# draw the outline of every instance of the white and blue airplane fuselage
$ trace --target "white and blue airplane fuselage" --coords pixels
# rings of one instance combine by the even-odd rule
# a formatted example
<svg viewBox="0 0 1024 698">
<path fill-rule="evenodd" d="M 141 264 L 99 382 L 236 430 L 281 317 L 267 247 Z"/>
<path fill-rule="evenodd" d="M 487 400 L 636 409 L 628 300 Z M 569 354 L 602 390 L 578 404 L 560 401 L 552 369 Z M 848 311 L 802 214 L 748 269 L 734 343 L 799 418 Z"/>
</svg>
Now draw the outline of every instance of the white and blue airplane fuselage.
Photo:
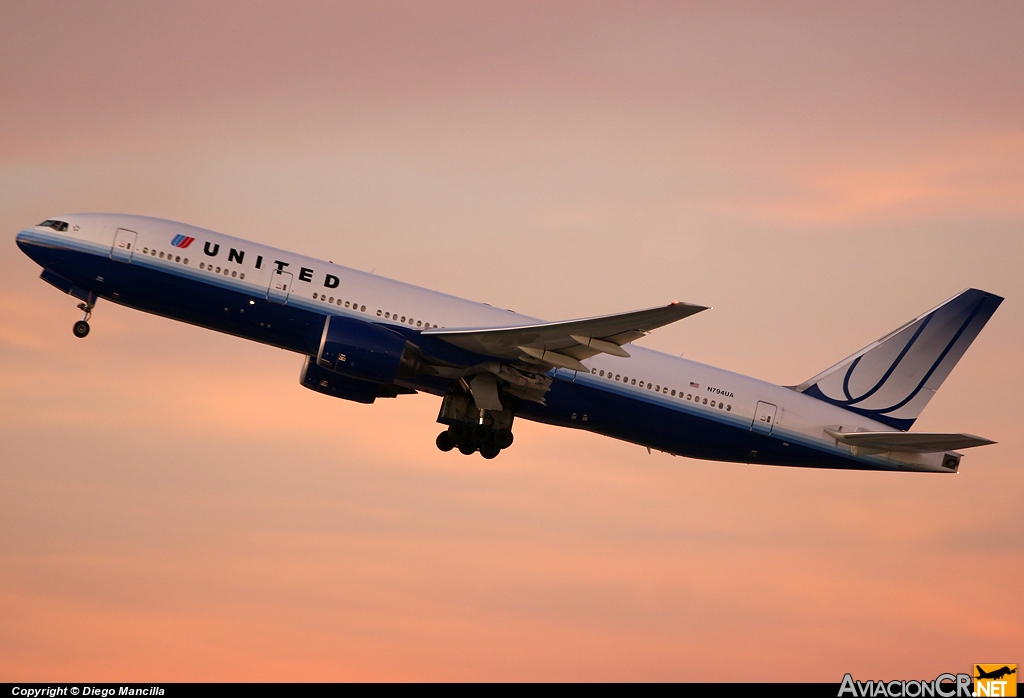
<svg viewBox="0 0 1024 698">
<path fill-rule="evenodd" d="M 100 299 L 289 350 L 306 356 L 300 382 L 314 391 L 362 403 L 419 391 L 443 397 L 438 421 L 449 426 L 437 438 L 437 447 L 492 457 L 511 444 L 513 419 L 522 418 L 590 431 L 673 454 L 712 460 L 826 468 L 957 472 L 961 449 L 992 442 L 968 434 L 911 432 L 909 427 L 1003 299 L 971 288 L 798 386 L 785 387 L 629 344 L 654 329 L 706 309 L 682 302 L 641 311 L 552 323 L 188 225 L 147 217 L 107 214 L 75 214 L 50 219 L 17 234 L 17 245 L 43 268 L 42 279 L 82 301 L 85 317 L 75 325 L 75 334 L 84 338 L 94 304 Z"/>
</svg>

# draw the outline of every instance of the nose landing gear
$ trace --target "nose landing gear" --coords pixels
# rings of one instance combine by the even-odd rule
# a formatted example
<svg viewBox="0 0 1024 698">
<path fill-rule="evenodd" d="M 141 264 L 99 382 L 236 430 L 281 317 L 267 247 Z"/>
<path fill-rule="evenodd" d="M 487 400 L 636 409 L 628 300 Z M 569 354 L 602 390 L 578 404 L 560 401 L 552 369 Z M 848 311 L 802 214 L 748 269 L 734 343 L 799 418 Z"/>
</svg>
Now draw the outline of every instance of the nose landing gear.
<svg viewBox="0 0 1024 698">
<path fill-rule="evenodd" d="M 91 314 L 95 304 L 91 302 L 82 302 L 77 307 L 82 310 L 84 314 L 83 319 L 74 323 L 73 328 L 74 335 L 79 338 L 84 338 L 89 334 L 90 328 L 88 321 L 91 317 Z"/>
</svg>

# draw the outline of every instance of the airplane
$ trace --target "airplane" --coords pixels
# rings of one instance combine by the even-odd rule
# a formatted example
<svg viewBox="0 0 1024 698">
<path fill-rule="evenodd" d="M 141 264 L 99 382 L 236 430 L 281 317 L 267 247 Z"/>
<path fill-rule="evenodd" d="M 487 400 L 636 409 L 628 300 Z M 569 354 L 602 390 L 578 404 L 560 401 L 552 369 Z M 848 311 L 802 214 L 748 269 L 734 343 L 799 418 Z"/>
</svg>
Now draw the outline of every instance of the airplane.
<svg viewBox="0 0 1024 698">
<path fill-rule="evenodd" d="M 957 473 L 962 455 L 956 450 L 995 443 L 972 434 L 910 432 L 922 410 L 1004 299 L 976 288 L 964 291 L 798 385 L 785 387 L 631 344 L 651 331 L 708 309 L 681 301 L 637 311 L 550 322 L 184 224 L 142 216 L 91 213 L 59 216 L 22 230 L 15 238 L 21 250 L 42 267 L 41 279 L 78 300 L 84 316 L 72 326 L 75 337 L 86 338 L 92 313 L 99 299 L 302 354 L 301 384 L 315 392 L 362 404 L 422 391 L 442 398 L 437 421 L 446 427 L 435 439 L 438 449 L 491 459 L 512 445 L 514 418 L 585 430 L 674 455 L 717 461 L 837 469 Z"/>
</svg>

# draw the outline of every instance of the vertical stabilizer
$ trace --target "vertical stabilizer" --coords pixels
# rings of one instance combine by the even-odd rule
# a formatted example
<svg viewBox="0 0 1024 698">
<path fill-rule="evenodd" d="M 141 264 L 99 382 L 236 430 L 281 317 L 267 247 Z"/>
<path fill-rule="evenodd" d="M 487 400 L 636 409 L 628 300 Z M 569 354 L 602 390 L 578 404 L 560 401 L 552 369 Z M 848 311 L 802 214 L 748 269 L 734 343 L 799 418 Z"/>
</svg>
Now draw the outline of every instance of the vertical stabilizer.
<svg viewBox="0 0 1024 698">
<path fill-rule="evenodd" d="M 861 414 L 898 429 L 908 430 L 1003 300 L 1000 296 L 975 289 L 968 289 L 796 387 L 795 390 Z"/>
</svg>

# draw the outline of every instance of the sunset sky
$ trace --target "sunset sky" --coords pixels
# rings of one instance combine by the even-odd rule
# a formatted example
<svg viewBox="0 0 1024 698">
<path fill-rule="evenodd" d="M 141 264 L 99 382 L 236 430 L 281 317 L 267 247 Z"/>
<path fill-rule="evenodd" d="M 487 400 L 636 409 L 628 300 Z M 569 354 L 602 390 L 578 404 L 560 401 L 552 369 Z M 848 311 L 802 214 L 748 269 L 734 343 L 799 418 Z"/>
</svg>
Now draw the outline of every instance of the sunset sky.
<svg viewBox="0 0 1024 698">
<path fill-rule="evenodd" d="M 929 679 L 982 662 L 1024 662 L 1024 522 L 1019 511 L 1024 469 L 1024 14 L 1023 3 L 654 3 L 2 2 L 0 6 L 0 538 L 0 681 L 395 680 L 747 680 Z M 38 280 L 39 270 L 13 243 L 17 231 L 51 216 L 82 211 L 134 213 L 178 220 L 551 320 L 631 310 L 681 300 L 715 308 L 655 332 L 639 344 L 786 385 L 797 384 L 966 287 L 979 287 L 1007 298 L 913 428 L 979 434 L 999 443 L 965 452 L 959 475 L 839 472 L 714 463 L 673 457 L 590 434 L 517 421 L 515 445 L 494 461 L 436 451 L 438 397 L 416 395 L 359 406 L 299 386 L 300 356 L 100 302 L 85 341 L 71 335 L 77 301 Z"/>
</svg>

